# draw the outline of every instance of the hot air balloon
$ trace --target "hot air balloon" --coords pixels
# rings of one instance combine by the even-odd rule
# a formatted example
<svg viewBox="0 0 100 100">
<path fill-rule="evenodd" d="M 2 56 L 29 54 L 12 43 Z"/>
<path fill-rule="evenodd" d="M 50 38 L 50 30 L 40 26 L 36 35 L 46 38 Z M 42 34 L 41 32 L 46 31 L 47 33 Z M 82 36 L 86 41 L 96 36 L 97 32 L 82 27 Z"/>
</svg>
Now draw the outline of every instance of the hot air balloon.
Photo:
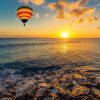
<svg viewBox="0 0 100 100">
<path fill-rule="evenodd" d="M 17 10 L 17 15 L 19 19 L 23 22 L 23 23 L 25 27 L 25 23 L 32 17 L 33 13 L 33 12 L 32 8 L 31 8 L 27 6 L 21 6 L 23 7 L 19 7 Z"/>
</svg>

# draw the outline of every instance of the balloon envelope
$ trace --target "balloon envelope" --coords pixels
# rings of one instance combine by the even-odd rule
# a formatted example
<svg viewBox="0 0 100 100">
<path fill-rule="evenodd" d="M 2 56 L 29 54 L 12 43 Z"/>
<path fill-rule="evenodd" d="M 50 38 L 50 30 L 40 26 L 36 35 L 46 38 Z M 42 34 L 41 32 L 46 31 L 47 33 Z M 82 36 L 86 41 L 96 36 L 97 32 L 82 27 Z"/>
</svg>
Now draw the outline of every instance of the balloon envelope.
<svg viewBox="0 0 100 100">
<path fill-rule="evenodd" d="M 32 17 L 33 13 L 33 12 L 32 8 L 31 8 L 27 6 L 21 6 L 23 7 L 19 7 L 17 10 L 17 15 L 20 20 L 24 23 L 24 27 L 25 25 L 25 23 Z"/>
</svg>

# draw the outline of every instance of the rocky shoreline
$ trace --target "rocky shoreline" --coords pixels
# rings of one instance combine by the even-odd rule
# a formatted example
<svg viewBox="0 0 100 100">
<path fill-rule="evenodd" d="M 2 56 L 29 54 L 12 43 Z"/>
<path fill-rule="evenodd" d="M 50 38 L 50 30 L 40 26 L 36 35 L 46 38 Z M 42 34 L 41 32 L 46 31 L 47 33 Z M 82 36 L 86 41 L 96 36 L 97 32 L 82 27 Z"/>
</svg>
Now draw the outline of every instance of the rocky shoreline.
<svg viewBox="0 0 100 100">
<path fill-rule="evenodd" d="M 15 77 L 11 77 L 11 73 L 10 75 L 8 72 L 7 77 L 0 79 L 0 81 L 2 81 L 0 85 L 0 100 L 100 100 L 100 68 L 93 67 L 89 66 L 75 67 L 77 68 L 70 67 L 66 67 L 66 66 L 62 68 L 55 71 L 53 71 L 39 72 L 34 74 L 29 77 L 28 75 L 24 75 Z"/>
</svg>

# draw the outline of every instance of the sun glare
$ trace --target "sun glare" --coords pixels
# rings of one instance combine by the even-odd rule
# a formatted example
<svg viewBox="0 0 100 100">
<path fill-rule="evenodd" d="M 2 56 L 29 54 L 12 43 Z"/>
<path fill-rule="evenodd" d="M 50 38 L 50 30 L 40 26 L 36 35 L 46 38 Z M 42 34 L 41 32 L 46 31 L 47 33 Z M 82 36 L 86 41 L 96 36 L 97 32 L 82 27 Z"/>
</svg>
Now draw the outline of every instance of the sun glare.
<svg viewBox="0 0 100 100">
<path fill-rule="evenodd" d="M 64 38 L 68 38 L 69 37 L 69 33 L 65 32 L 62 32 L 61 37 Z"/>
</svg>

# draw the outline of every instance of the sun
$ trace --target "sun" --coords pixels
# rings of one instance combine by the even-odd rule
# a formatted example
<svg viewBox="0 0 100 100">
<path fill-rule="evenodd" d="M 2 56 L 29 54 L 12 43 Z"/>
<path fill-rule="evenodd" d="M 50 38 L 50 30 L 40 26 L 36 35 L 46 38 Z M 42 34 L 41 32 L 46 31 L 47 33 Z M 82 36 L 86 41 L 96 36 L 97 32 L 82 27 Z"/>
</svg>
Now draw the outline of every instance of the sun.
<svg viewBox="0 0 100 100">
<path fill-rule="evenodd" d="M 68 38 L 69 37 L 69 33 L 67 32 L 62 32 L 61 35 L 62 38 Z"/>
</svg>

